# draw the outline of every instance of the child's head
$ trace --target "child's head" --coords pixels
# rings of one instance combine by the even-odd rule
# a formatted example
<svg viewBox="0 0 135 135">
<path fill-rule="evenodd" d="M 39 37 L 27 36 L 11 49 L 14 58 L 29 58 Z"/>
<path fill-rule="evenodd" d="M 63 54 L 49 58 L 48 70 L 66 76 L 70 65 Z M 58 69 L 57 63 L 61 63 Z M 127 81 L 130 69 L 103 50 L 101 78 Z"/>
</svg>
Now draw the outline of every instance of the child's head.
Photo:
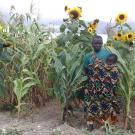
<svg viewBox="0 0 135 135">
<path fill-rule="evenodd" d="M 113 53 L 109 54 L 109 55 L 106 60 L 106 64 L 110 65 L 115 64 L 116 64 L 116 63 L 118 59 L 117 55 Z"/>
</svg>

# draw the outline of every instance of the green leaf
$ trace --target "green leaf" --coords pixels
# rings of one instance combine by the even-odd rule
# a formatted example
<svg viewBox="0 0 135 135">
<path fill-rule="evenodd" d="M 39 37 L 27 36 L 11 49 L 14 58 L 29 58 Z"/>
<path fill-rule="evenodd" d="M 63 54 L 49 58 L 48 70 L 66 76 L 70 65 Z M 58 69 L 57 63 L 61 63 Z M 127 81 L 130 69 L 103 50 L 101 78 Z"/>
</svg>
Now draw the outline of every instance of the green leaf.
<svg viewBox="0 0 135 135">
<path fill-rule="evenodd" d="M 79 24 L 86 28 L 87 28 L 87 24 L 86 26 L 85 21 L 81 20 L 79 20 Z"/>
<path fill-rule="evenodd" d="M 76 71 L 76 74 L 72 82 L 71 81 L 71 86 L 74 85 L 75 85 L 75 83 L 81 75 L 82 73 L 82 67 L 80 68 Z"/>
<path fill-rule="evenodd" d="M 34 52 L 32 59 L 33 60 L 37 59 L 46 46 L 45 44 L 39 44 L 37 48 L 36 52 Z"/>
<path fill-rule="evenodd" d="M 65 31 L 66 27 L 63 23 L 60 27 L 60 32 L 64 33 L 63 32 Z"/>
<path fill-rule="evenodd" d="M 70 78 L 71 78 L 70 83 L 74 80 L 76 73 L 77 69 L 80 65 L 80 62 L 76 61 L 71 67 L 70 72 L 69 70 Z"/>
<path fill-rule="evenodd" d="M 0 85 L 0 97 L 3 97 L 5 94 L 5 89 L 3 84 L 1 82 Z"/>
<path fill-rule="evenodd" d="M 126 26 L 129 30 L 132 30 L 132 27 L 128 24 L 126 23 L 122 25 Z"/>
<path fill-rule="evenodd" d="M 89 78 L 86 76 L 82 76 L 80 80 L 80 82 L 83 82 L 87 80 Z"/>
<path fill-rule="evenodd" d="M 68 29 L 72 31 L 73 33 L 77 33 L 78 29 L 78 24 L 76 23 L 72 23 L 74 24 L 68 24 Z"/>
<path fill-rule="evenodd" d="M 13 90 L 17 98 L 18 102 L 20 102 L 21 98 L 22 84 L 22 80 L 21 79 L 17 79 L 13 81 L 14 83 L 14 89 Z"/>
<path fill-rule="evenodd" d="M 62 64 L 58 58 L 54 58 L 55 63 L 54 64 L 54 68 L 56 72 L 58 75 L 61 74 L 61 73 L 63 69 L 64 68 Z"/>
<path fill-rule="evenodd" d="M 37 84 L 37 82 L 33 81 L 26 83 L 23 87 L 21 94 L 22 97 L 24 97 L 24 95 L 28 93 L 28 89 L 29 91 L 31 87 Z"/>
<path fill-rule="evenodd" d="M 72 33 L 68 31 L 67 33 L 63 38 L 64 43 L 68 42 L 68 41 L 72 40 L 73 36 L 73 34 Z"/>
</svg>

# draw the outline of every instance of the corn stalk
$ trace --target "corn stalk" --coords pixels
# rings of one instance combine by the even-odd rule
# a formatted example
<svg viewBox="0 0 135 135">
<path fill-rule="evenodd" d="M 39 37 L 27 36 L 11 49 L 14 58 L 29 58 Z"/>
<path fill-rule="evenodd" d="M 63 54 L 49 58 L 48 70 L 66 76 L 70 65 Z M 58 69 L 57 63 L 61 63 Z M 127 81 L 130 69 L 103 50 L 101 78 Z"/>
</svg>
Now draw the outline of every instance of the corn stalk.
<svg viewBox="0 0 135 135">
<path fill-rule="evenodd" d="M 135 72 L 134 73 L 135 63 L 134 65 L 135 58 L 134 51 L 129 53 L 131 54 L 129 55 L 132 55 L 132 59 L 129 60 L 125 59 L 127 58 L 123 59 L 124 57 L 122 58 L 120 54 L 116 49 L 109 47 L 106 48 L 108 49 L 113 53 L 115 53 L 118 57 L 118 66 L 120 74 L 120 84 L 119 82 L 120 86 L 120 92 L 124 98 L 125 104 L 125 113 L 124 128 L 127 129 L 128 125 L 128 123 L 130 115 L 130 106 L 132 99 L 132 95 L 134 92 L 133 88 L 134 84 L 134 80 L 135 80 L 134 76 Z"/>
<path fill-rule="evenodd" d="M 26 69 L 23 69 L 21 72 L 21 73 L 20 77 L 15 79 L 14 82 L 14 88 L 13 90 L 17 98 L 17 103 L 18 117 L 18 119 L 20 114 L 21 108 L 21 106 L 25 104 L 25 103 L 22 102 L 23 99 L 26 95 L 31 89 L 32 87 L 38 84 L 40 84 L 39 80 L 37 78 L 35 73 L 32 73 Z"/>
</svg>

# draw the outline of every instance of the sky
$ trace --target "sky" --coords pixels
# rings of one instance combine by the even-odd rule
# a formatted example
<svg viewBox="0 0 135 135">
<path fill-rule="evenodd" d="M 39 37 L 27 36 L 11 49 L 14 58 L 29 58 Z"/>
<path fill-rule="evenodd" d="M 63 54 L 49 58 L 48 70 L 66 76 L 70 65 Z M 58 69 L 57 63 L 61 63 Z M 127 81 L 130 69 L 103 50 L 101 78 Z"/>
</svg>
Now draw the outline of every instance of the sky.
<svg viewBox="0 0 135 135">
<path fill-rule="evenodd" d="M 67 15 L 64 11 L 64 6 L 67 5 L 71 8 L 75 6 L 81 6 L 83 11 L 82 16 L 83 16 L 82 19 L 88 20 L 92 20 L 96 18 L 97 18 L 101 19 L 99 20 L 108 21 L 109 23 L 110 19 L 114 20 L 115 16 L 119 13 L 123 12 L 128 14 L 128 18 L 133 21 L 135 21 L 135 14 L 134 16 L 135 10 L 135 0 L 33 0 L 34 8 L 35 8 L 34 12 L 36 13 L 39 12 L 41 20 L 42 19 L 48 18 L 55 19 L 62 19 L 66 17 L 67 17 Z M 0 11 L 2 11 L 4 13 L 9 12 L 11 5 L 13 5 L 16 7 L 16 11 L 20 13 L 24 13 L 29 12 L 30 6 L 32 0 L 0 0 Z"/>
</svg>

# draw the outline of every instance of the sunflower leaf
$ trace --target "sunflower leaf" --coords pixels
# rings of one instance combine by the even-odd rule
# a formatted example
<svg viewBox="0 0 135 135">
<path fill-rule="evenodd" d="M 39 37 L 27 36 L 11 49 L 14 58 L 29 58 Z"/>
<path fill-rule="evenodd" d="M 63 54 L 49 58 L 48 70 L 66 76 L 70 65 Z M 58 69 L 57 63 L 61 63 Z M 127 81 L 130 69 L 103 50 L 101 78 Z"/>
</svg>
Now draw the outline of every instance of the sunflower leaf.
<svg viewBox="0 0 135 135">
<path fill-rule="evenodd" d="M 132 30 L 132 28 L 129 24 L 125 23 L 124 26 L 125 26 L 130 30 Z"/>
</svg>

